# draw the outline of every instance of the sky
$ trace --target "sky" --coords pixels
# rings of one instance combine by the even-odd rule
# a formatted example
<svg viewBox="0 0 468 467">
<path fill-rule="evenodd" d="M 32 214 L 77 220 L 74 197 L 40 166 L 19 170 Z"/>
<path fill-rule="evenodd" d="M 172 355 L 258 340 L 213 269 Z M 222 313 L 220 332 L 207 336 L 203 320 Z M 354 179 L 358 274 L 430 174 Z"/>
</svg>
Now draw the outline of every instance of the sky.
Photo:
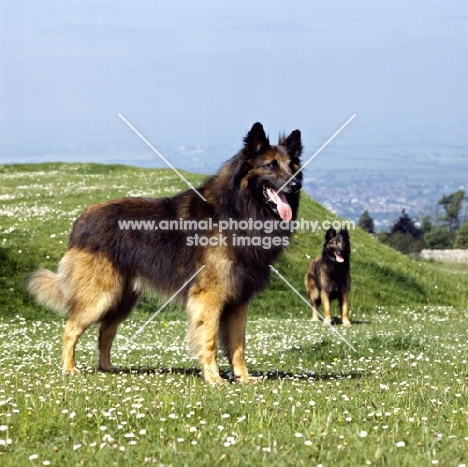
<svg viewBox="0 0 468 467">
<path fill-rule="evenodd" d="M 468 1 L 432 1 L 289 1 L 152 1 L 125 2 L 121 0 L 16 2 L 0 1 L 0 163 L 47 161 L 51 160 L 109 162 L 165 166 L 117 115 L 121 114 L 177 167 L 212 172 L 240 149 L 243 137 L 255 121 L 261 121 L 274 144 L 278 135 L 298 128 L 302 132 L 306 158 L 313 154 L 354 113 L 357 117 L 339 134 L 317 163 L 332 169 L 346 159 L 363 155 L 371 160 L 376 152 L 403 164 L 412 153 L 421 156 L 437 147 L 441 158 L 445 149 L 464 151 L 468 146 Z"/>
</svg>

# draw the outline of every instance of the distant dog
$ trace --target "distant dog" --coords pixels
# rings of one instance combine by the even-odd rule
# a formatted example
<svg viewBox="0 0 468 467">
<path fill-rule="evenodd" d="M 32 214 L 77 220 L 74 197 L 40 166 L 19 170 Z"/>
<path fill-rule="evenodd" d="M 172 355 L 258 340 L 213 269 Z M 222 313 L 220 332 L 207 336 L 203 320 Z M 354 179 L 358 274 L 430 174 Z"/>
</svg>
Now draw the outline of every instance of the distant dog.
<svg viewBox="0 0 468 467">
<path fill-rule="evenodd" d="M 91 324 L 100 322 L 99 341 L 99 368 L 104 371 L 115 371 L 110 358 L 110 351 L 119 324 L 130 314 L 143 290 L 148 287 L 167 295 L 176 294 L 186 305 L 189 322 L 188 340 L 191 351 L 199 358 L 204 381 L 213 383 L 221 381 L 216 355 L 218 342 L 233 368 L 235 378 L 241 382 L 249 381 L 244 357 L 247 312 L 250 301 L 267 284 L 271 265 L 290 240 L 289 221 L 296 219 L 302 176 L 299 159 L 302 149 L 300 130 L 295 130 L 287 137 L 281 136 L 277 145 L 270 145 L 261 123 L 256 123 L 246 135 L 242 149 L 197 190 L 206 200 L 190 189 L 171 198 L 127 198 L 90 206 L 74 223 L 66 254 L 60 262 L 57 273 L 42 269 L 32 274 L 28 281 L 28 290 L 42 303 L 65 313 L 68 317 L 63 340 L 63 368 L 66 373 L 77 374 L 74 353 L 78 339 Z M 122 229 L 122 222 L 134 222 L 140 225 L 140 221 L 157 226 L 152 229 Z M 204 224 L 203 231 L 198 235 L 200 222 Z M 169 223 L 179 228 L 168 230 Z M 156 228 L 164 222 L 166 228 Z M 268 229 L 260 227 L 268 222 Z"/>
<path fill-rule="evenodd" d="M 332 301 L 336 299 L 338 300 L 341 311 L 342 322 L 344 326 L 350 326 L 349 313 L 349 294 L 351 278 L 350 277 L 350 256 L 351 250 L 348 230 L 342 229 L 338 234 L 332 227 L 325 233 L 325 241 L 322 252 L 322 256 L 311 261 L 309 265 L 305 280 L 307 290 L 311 303 L 315 309 L 313 312 L 313 321 L 319 321 L 317 310 L 322 303 L 323 311 L 323 317 L 326 324 L 331 324 L 331 317 L 330 306 Z"/>
</svg>

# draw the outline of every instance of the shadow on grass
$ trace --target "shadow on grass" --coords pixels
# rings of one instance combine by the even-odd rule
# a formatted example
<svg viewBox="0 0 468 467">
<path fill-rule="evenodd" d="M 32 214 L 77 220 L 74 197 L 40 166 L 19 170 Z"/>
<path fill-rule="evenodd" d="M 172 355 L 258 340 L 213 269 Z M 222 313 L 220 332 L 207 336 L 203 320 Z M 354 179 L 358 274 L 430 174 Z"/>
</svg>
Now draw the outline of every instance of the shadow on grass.
<svg viewBox="0 0 468 467">
<path fill-rule="evenodd" d="M 372 321 L 364 320 L 350 320 L 351 324 L 351 325 L 355 325 L 372 324 Z M 331 324 L 334 326 L 339 325 L 343 325 L 342 319 L 341 318 L 336 316 L 331 318 Z M 312 324 L 322 324 L 323 326 L 323 320 L 321 319 L 318 321 L 312 321 Z"/>
<path fill-rule="evenodd" d="M 249 376 L 263 380 L 309 380 L 311 381 L 353 379 L 359 379 L 365 376 L 365 373 L 358 372 L 318 374 L 313 371 L 294 372 L 276 369 L 268 370 L 253 370 L 249 372 Z M 167 367 L 140 366 L 136 367 L 120 368 L 114 373 L 119 374 L 142 374 L 175 375 L 194 376 L 201 379 L 201 370 L 196 367 L 190 367 L 186 368 L 178 367 Z M 220 370 L 221 377 L 229 382 L 235 383 L 234 375 L 232 371 Z M 90 373 L 99 373 L 100 370 L 96 368 L 90 371 Z"/>
</svg>

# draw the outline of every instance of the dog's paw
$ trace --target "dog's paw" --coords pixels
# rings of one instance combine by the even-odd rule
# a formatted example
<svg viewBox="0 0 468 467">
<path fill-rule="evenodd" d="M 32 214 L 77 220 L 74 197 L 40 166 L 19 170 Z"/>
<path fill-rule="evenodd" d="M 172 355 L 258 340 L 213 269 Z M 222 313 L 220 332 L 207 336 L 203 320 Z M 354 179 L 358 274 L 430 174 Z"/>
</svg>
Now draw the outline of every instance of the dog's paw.
<svg viewBox="0 0 468 467">
<path fill-rule="evenodd" d="M 259 377 L 249 376 L 247 380 L 242 382 L 244 384 L 259 384 L 263 382 L 263 378 L 261 377 Z"/>
<path fill-rule="evenodd" d="M 348 320 L 343 320 L 343 326 L 348 327 L 350 327 L 351 326 L 351 322 Z"/>
<path fill-rule="evenodd" d="M 262 381 L 262 377 L 258 377 L 247 375 L 243 375 L 245 376 L 235 376 L 234 379 L 234 383 L 239 384 L 257 384 L 261 382 Z"/>
<path fill-rule="evenodd" d="M 207 384 L 213 386 L 220 386 L 227 385 L 228 383 L 228 381 L 220 377 L 218 378 L 212 378 L 208 380 L 206 379 L 204 379 L 205 384 Z"/>
<path fill-rule="evenodd" d="M 80 375 L 81 372 L 75 367 L 67 369 L 68 368 L 63 368 L 62 372 L 64 373 L 62 374 L 74 376 Z"/>
<path fill-rule="evenodd" d="M 323 321 L 324 325 L 327 326 L 331 326 L 332 322 L 331 318 L 325 318 Z"/>
</svg>

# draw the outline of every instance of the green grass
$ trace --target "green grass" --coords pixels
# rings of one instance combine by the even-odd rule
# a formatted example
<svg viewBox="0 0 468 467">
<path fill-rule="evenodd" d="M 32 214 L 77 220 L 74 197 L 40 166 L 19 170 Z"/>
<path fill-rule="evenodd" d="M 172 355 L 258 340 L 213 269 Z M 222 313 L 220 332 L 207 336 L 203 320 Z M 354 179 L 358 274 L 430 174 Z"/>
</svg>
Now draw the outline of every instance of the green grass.
<svg viewBox="0 0 468 467">
<path fill-rule="evenodd" d="M 0 425 L 0 465 L 203 465 L 393 465 L 398 466 L 433 465 L 456 466 L 468 463 L 467 351 L 468 333 L 466 322 L 468 272 L 465 267 L 416 262 L 384 246 L 359 229 L 351 231 L 352 261 L 351 328 L 333 327 L 357 349 L 354 353 L 333 331 L 310 322 L 310 309 L 274 274 L 267 289 L 253 301 L 248 325 L 246 358 L 249 369 L 262 380 L 256 385 L 205 386 L 200 379 L 197 362 L 188 356 L 185 343 L 186 326 L 183 309 L 170 305 L 125 349 L 125 338 L 133 335 L 163 302 L 147 295 L 131 318 L 121 325 L 114 347 L 114 363 L 127 370 L 115 376 L 95 371 L 96 327 L 88 330 L 77 345 L 77 360 L 84 373 L 76 378 L 62 376 L 60 366 L 62 319 L 32 302 L 22 287 L 25 276 L 39 266 L 55 269 L 65 249 L 72 222 L 88 204 L 130 195 L 169 196 L 185 188 L 172 171 L 86 164 L 43 164 L 0 167 Z M 297 232 L 291 245 L 275 266 L 305 297 L 303 278 L 310 258 L 320 254 L 323 232 Z M 312 220 L 334 219 L 333 215 L 307 196 L 303 196 L 300 217 Z M 203 180 L 203 175 L 183 174 L 196 184 Z M 229 379 L 229 365 L 221 358 L 222 374 Z"/>
<path fill-rule="evenodd" d="M 436 262 L 433 260 L 429 260 L 425 262 L 428 267 L 440 272 L 457 275 L 461 275 L 461 277 L 468 275 L 468 263 L 450 263 Z"/>
</svg>

